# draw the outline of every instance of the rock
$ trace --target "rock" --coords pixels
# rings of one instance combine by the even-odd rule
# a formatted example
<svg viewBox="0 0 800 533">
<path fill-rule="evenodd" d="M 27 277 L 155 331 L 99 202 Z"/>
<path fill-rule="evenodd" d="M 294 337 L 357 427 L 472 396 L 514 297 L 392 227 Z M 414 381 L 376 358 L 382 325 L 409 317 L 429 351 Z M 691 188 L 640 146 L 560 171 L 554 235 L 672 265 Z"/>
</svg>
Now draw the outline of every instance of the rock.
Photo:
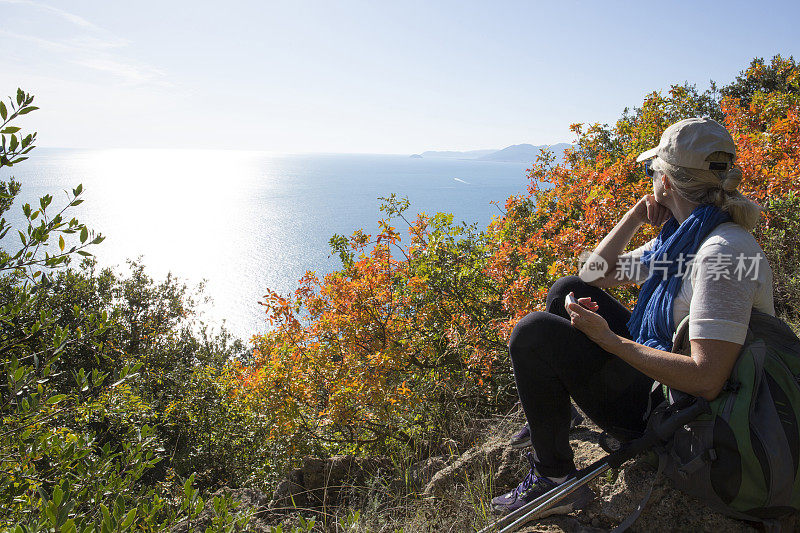
<svg viewBox="0 0 800 533">
<path fill-rule="evenodd" d="M 656 472 L 654 467 L 643 459 L 627 463 L 620 471 L 610 471 L 589 484 L 596 497 L 585 510 L 565 516 L 545 518 L 519 531 L 563 531 L 567 532 L 606 531 L 612 529 L 629 516 L 637 507 L 653 483 Z M 700 500 L 678 491 L 667 478 L 662 477 L 656 481 L 648 503 L 629 531 L 662 531 L 755 532 L 754 524 L 733 519 L 716 512 Z M 605 452 L 597 445 L 600 429 L 588 420 L 583 425 L 572 431 L 570 440 L 575 456 L 576 467 L 582 468 L 605 456 Z M 509 489 L 517 484 L 521 474 L 515 475 L 514 454 L 505 454 L 510 463 L 501 460 L 495 479 L 496 494 Z M 497 454 L 497 439 L 491 438 L 481 448 L 491 458 Z M 796 531 L 797 517 L 791 517 L 783 522 L 784 531 Z M 522 471 L 527 471 L 527 464 L 520 455 L 518 461 L 522 462 Z M 470 450 L 471 455 L 481 455 L 479 450 Z M 500 440 L 501 446 L 506 442 L 505 438 Z M 501 472 L 508 472 L 507 476 L 500 476 Z"/>
<path fill-rule="evenodd" d="M 495 485 L 499 476 L 502 481 L 509 475 L 509 466 L 512 462 L 512 457 L 519 455 L 507 446 L 507 438 L 495 438 L 482 445 L 471 448 L 464 453 L 451 464 L 438 471 L 425 487 L 422 493 L 424 497 L 435 497 L 453 489 L 454 485 L 467 479 L 480 477 L 486 472 L 495 472 Z M 511 470 L 517 471 L 519 469 L 511 467 Z"/>
<path fill-rule="evenodd" d="M 270 500 L 267 495 L 260 491 L 248 488 L 234 489 L 224 488 L 217 491 L 214 495 L 220 496 L 223 495 L 227 495 L 231 497 L 236 501 L 240 502 L 240 507 L 245 508 L 255 508 L 261 510 L 267 508 Z"/>
<path fill-rule="evenodd" d="M 364 492 L 363 488 L 370 479 L 380 474 L 390 474 L 394 477 L 394 467 L 390 459 L 383 457 L 356 458 L 352 456 L 335 456 L 327 459 L 304 457 L 302 466 L 290 472 L 287 476 L 277 487 L 269 504 L 269 508 L 273 510 L 284 508 L 304 507 L 311 508 L 345 505 L 355 496 Z"/>
<path fill-rule="evenodd" d="M 436 473 L 447 467 L 449 458 L 446 456 L 435 456 L 412 464 L 407 470 L 407 478 L 411 489 L 416 490 L 422 489 L 429 483 Z"/>
<path fill-rule="evenodd" d="M 627 518 L 638 506 L 652 486 L 652 492 L 644 509 L 632 528 L 637 531 L 705 531 L 750 532 L 755 531 L 747 523 L 729 518 L 713 510 L 701 501 L 676 490 L 666 478 L 655 479 L 656 473 L 654 467 L 641 459 L 628 464 L 620 470 L 616 480 L 600 479 L 595 485 L 599 500 L 598 521 L 614 527 Z"/>
<path fill-rule="evenodd" d="M 289 473 L 286 478 L 279 482 L 273 494 L 272 500 L 269 505 L 270 508 L 275 507 L 278 503 L 290 500 L 294 497 L 303 494 L 305 490 L 302 475 L 300 470 L 296 469 Z"/>
<path fill-rule="evenodd" d="M 361 511 L 361 525 L 368 531 L 390 531 L 401 528 L 407 531 L 465 531 L 483 528 L 492 517 L 486 515 L 487 498 L 509 490 L 518 484 L 529 468 L 525 455 L 528 450 L 514 450 L 507 445 L 509 437 L 521 424 L 521 417 L 505 417 L 483 431 L 484 436 L 442 443 L 437 455 L 411 464 L 404 473 L 396 473 L 390 460 L 383 457 L 355 458 L 347 455 L 321 459 L 308 457 L 279 484 L 266 508 L 263 496 L 242 494 L 241 499 L 258 511 L 255 526 L 261 527 L 266 519 L 286 520 L 295 506 L 309 510 L 318 509 L 325 504 L 328 515 L 356 509 Z M 641 459 L 627 463 L 620 471 L 611 470 L 588 484 L 596 497 L 585 509 L 563 516 L 550 516 L 519 529 L 520 533 L 536 531 L 579 533 L 610 531 L 630 515 L 650 489 L 656 473 L 651 465 Z M 754 524 L 735 520 L 716 512 L 699 500 L 676 490 L 667 478 L 657 479 L 648 503 L 629 531 L 699 531 L 752 532 Z M 598 444 L 599 428 L 587 420 L 569 434 L 577 468 L 583 468 L 606 455 Z M 796 517 L 783 523 L 785 531 L 800 530 Z M 464 446 L 475 444 L 456 457 L 450 454 L 459 449 L 459 442 Z M 421 499 L 409 494 L 409 488 L 412 493 L 421 489 Z M 381 498 L 375 498 L 376 491 L 371 487 L 380 487 Z"/>
</svg>

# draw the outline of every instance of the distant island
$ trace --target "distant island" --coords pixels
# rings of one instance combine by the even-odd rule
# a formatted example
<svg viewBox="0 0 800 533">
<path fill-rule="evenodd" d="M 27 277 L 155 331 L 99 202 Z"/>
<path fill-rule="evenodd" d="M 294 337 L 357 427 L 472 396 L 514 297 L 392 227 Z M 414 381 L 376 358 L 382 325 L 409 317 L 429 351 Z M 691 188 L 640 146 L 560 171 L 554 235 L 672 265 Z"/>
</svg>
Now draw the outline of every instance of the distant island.
<svg viewBox="0 0 800 533">
<path fill-rule="evenodd" d="M 497 149 L 485 149 L 483 150 L 461 151 L 426 151 L 421 154 L 416 154 L 410 157 L 418 156 L 428 158 L 438 158 L 461 159 L 474 159 L 497 152 Z"/>
<path fill-rule="evenodd" d="M 427 158 L 464 159 L 487 161 L 512 162 L 534 162 L 543 149 L 549 149 L 555 156 L 557 161 L 563 160 L 564 150 L 573 146 L 567 143 L 559 143 L 552 145 L 542 145 L 536 146 L 529 144 L 522 144 L 514 145 L 498 150 L 494 149 L 482 150 L 460 151 L 426 151 L 421 154 L 414 154 L 409 157 L 416 159 Z"/>
</svg>

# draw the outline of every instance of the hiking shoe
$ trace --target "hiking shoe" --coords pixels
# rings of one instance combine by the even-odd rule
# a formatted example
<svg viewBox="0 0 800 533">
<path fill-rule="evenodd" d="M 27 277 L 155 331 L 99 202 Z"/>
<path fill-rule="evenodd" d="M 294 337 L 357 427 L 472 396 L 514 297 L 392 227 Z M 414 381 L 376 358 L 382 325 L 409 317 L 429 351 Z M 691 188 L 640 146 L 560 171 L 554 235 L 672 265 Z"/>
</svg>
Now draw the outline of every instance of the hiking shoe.
<svg viewBox="0 0 800 533">
<path fill-rule="evenodd" d="M 532 454 L 528 453 L 528 459 L 531 465 L 530 471 L 520 484 L 512 491 L 492 499 L 491 504 L 495 511 L 505 514 L 516 510 L 560 485 L 546 477 L 539 476 L 536 472 Z M 543 517 L 555 514 L 565 514 L 584 507 L 590 500 L 592 495 L 587 486 L 583 485 L 560 501 L 553 507 L 544 512 L 541 516 Z"/>
<path fill-rule="evenodd" d="M 529 424 L 526 423 L 519 431 L 512 436 L 509 442 L 510 446 L 515 449 L 528 447 L 532 445 L 530 429 Z"/>
<path fill-rule="evenodd" d="M 529 425 L 526 422 L 525 426 L 512 436 L 509 442 L 509 444 L 512 448 L 517 449 L 528 447 L 532 445 L 530 429 Z M 571 414 L 570 429 L 574 428 L 583 421 L 583 417 L 573 405 L 571 408 Z"/>
<path fill-rule="evenodd" d="M 603 431 L 598 438 L 598 442 L 600 446 L 605 452 L 609 453 L 613 453 L 617 451 L 622 447 L 622 443 L 617 439 L 611 435 L 607 432 Z"/>
<path fill-rule="evenodd" d="M 571 405 L 571 412 L 570 429 L 572 429 L 579 425 L 585 418 L 577 410 L 574 405 Z"/>
</svg>

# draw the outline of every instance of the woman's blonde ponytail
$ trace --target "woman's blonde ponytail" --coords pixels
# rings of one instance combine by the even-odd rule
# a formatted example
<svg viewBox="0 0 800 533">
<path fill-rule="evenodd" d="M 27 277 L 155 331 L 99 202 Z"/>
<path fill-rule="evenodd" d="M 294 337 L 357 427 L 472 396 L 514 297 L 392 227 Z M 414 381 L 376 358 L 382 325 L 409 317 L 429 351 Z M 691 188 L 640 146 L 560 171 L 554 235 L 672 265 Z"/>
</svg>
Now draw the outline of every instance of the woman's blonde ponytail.
<svg viewBox="0 0 800 533">
<path fill-rule="evenodd" d="M 710 203 L 729 213 L 733 221 L 749 230 L 754 229 L 758 222 L 763 208 L 742 194 L 738 189 L 743 177 L 741 170 L 733 164 L 732 156 L 724 152 L 714 152 L 705 160 L 713 162 L 724 162 L 732 166 L 727 170 L 701 170 L 675 166 L 657 158 L 653 162 L 653 168 L 666 174 L 674 188 L 681 196 L 690 201 L 697 203 Z"/>
</svg>

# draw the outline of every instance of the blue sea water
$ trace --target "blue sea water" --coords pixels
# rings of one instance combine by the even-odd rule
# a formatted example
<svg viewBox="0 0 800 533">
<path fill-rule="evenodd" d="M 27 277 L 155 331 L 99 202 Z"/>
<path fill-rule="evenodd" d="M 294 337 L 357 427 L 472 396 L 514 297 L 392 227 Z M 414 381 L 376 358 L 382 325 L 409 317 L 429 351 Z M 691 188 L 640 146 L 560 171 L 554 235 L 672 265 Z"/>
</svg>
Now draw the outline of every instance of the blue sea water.
<svg viewBox="0 0 800 533">
<path fill-rule="evenodd" d="M 125 259 L 141 256 L 150 273 L 158 279 L 169 271 L 193 285 L 205 278 L 207 295 L 214 300 L 203 308 L 204 319 L 213 324 L 224 323 L 231 332 L 244 339 L 267 329 L 262 308 L 258 303 L 268 288 L 285 294 L 295 289 L 305 270 L 315 270 L 320 277 L 338 268 L 338 257 L 330 255 L 328 241 L 334 233 L 349 235 L 359 228 L 375 235 L 381 214 L 378 199 L 394 193 L 411 201 L 410 214 L 444 212 L 453 213 L 456 221 L 476 222 L 483 228 L 501 211 L 491 201 L 503 202 L 509 195 L 524 192 L 527 183 L 525 163 L 440 159 L 414 159 L 404 155 L 360 155 L 346 154 L 280 155 L 252 152 L 189 150 L 96 150 L 36 149 L 29 160 L 0 172 L 0 180 L 13 176 L 22 183 L 22 192 L 7 218 L 16 226 L 22 225 L 21 205 L 25 202 L 35 203 L 42 194 L 54 194 L 53 207 L 65 204 L 65 191 L 83 183 L 85 202 L 74 210 L 74 216 L 107 238 L 92 250 L 101 265 L 124 271 Z M 5 240 L 16 239 L 15 232 L 10 232 Z"/>
</svg>

